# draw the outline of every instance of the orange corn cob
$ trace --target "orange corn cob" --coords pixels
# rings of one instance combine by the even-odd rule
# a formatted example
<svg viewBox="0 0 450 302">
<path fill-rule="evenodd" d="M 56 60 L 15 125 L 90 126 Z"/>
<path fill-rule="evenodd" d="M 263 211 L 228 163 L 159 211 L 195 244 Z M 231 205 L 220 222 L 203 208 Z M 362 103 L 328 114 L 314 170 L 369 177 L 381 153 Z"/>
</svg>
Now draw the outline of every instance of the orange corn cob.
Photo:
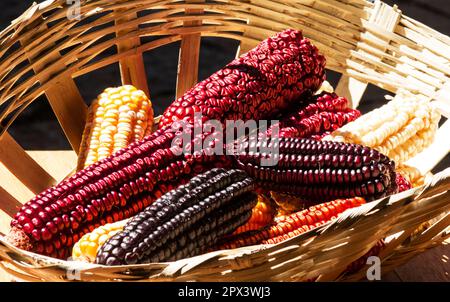
<svg viewBox="0 0 450 302">
<path fill-rule="evenodd" d="M 271 244 L 278 243 L 313 229 L 335 218 L 347 209 L 357 207 L 366 202 L 362 197 L 354 197 L 356 198 L 340 199 L 314 206 L 302 211 L 287 215 L 276 217 L 273 225 L 267 227 L 262 230 L 243 233 L 228 239 L 220 245 L 220 249 L 231 249 L 249 245 L 262 244 Z"/>
</svg>

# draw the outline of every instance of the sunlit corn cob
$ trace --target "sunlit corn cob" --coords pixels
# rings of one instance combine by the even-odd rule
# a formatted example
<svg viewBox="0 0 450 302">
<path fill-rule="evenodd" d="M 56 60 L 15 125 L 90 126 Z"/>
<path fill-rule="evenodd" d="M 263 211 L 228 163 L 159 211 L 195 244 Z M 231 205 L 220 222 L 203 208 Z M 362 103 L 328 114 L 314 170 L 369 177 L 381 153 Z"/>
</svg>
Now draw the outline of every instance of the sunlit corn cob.
<svg viewBox="0 0 450 302">
<path fill-rule="evenodd" d="M 96 257 L 98 249 L 110 238 L 123 229 L 129 219 L 125 219 L 117 222 L 104 225 L 97 228 L 91 232 L 84 235 L 74 246 L 72 252 L 72 256 L 73 260 L 77 260 L 82 261 L 93 263 Z"/>
<path fill-rule="evenodd" d="M 218 245 L 220 249 L 231 249 L 249 245 L 262 244 L 275 244 L 296 236 L 313 229 L 335 218 L 346 210 L 352 208 L 359 206 L 365 203 L 365 199 L 358 197 L 346 199 L 340 199 L 317 205 L 302 211 L 287 215 L 276 217 L 273 224 L 261 230 L 257 231 L 243 233 L 232 237 L 226 238 Z"/>
<path fill-rule="evenodd" d="M 401 92 L 392 100 L 385 105 L 366 114 L 335 131 L 330 135 L 323 138 L 325 140 L 331 140 L 344 142 L 361 144 L 376 149 L 398 163 L 404 162 L 418 153 L 431 144 L 437 129 L 440 115 L 430 102 L 427 101 L 405 92 Z"/>
<path fill-rule="evenodd" d="M 78 161 L 77 170 L 84 168 L 102 159 L 107 157 L 116 151 L 125 147 L 151 133 L 153 125 L 153 111 L 151 102 L 143 91 L 137 89 L 129 84 L 115 88 L 108 88 L 93 102 L 89 108 L 86 124 L 81 143 Z"/>
<path fill-rule="evenodd" d="M 272 201 L 268 197 L 261 195 L 258 196 L 258 201 L 256 205 L 252 210 L 252 214 L 249 220 L 243 225 L 237 228 L 234 234 L 237 234 L 245 232 L 254 230 L 258 230 L 270 224 L 273 220 L 276 213 L 276 207 Z"/>
</svg>

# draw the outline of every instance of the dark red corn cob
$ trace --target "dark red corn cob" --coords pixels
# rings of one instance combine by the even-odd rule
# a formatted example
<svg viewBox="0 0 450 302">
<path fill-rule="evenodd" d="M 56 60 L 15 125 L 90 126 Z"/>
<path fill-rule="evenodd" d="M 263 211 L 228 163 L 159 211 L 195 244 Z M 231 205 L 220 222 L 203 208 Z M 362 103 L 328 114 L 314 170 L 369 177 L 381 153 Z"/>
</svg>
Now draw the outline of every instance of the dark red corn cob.
<svg viewBox="0 0 450 302">
<path fill-rule="evenodd" d="M 404 177 L 399 173 L 396 173 L 396 181 L 398 188 L 398 192 L 401 192 L 406 191 L 412 188 L 412 186 L 410 182 Z"/>
<path fill-rule="evenodd" d="M 216 119 L 223 122 L 227 120 L 258 120 L 271 117 L 275 113 L 287 107 L 289 103 L 299 100 L 313 93 L 319 88 L 325 77 L 324 69 L 325 65 L 325 59 L 311 43 L 308 39 L 304 39 L 300 31 L 288 29 L 262 42 L 254 49 L 234 60 L 222 69 L 197 84 L 169 106 L 164 113 L 158 126 L 163 127 L 179 120 L 193 121 L 195 112 L 201 112 L 204 119 Z"/>
<path fill-rule="evenodd" d="M 301 106 L 297 109 L 293 108 L 289 110 L 289 114 L 281 119 L 279 123 L 275 124 L 279 127 L 279 137 L 319 138 L 329 133 L 358 118 L 362 114 L 357 110 L 348 108 L 348 100 L 333 93 L 324 92 L 318 95 L 311 96 L 306 106 Z M 271 137 L 274 124 L 268 129 L 267 134 Z"/>
<path fill-rule="evenodd" d="M 123 231 L 110 238 L 101 248 L 98 252 L 96 262 L 102 264 L 113 265 L 176 260 L 205 251 L 217 242 L 218 238 L 232 232 L 250 218 L 252 208 L 256 203 L 256 194 L 252 192 L 254 188 L 253 180 L 249 178 L 245 172 L 238 170 L 225 170 L 216 168 L 192 178 L 187 184 L 167 193 L 127 223 Z"/>
<path fill-rule="evenodd" d="M 359 206 L 366 202 L 363 198 L 356 197 L 351 199 L 337 200 L 333 201 L 311 207 L 305 210 L 288 215 L 277 217 L 272 225 L 262 230 L 243 233 L 238 235 L 223 239 L 220 245 L 220 249 L 231 249 L 249 245 L 262 244 L 275 244 L 313 229 L 335 218 L 347 209 Z"/>
<path fill-rule="evenodd" d="M 279 138 L 261 142 L 247 142 L 243 144 L 243 150 L 237 157 L 237 166 L 246 171 L 258 182 L 258 187 L 264 191 L 268 190 L 286 193 L 296 194 L 307 200 L 311 199 L 330 200 L 349 197 L 360 196 L 370 200 L 382 197 L 397 191 L 397 186 L 395 180 L 395 164 L 389 158 L 375 150 L 360 145 L 298 138 Z M 262 159 L 274 159 L 274 166 L 262 166 Z M 278 152 L 272 154 L 260 152 L 266 148 L 272 150 L 278 149 Z"/>
</svg>

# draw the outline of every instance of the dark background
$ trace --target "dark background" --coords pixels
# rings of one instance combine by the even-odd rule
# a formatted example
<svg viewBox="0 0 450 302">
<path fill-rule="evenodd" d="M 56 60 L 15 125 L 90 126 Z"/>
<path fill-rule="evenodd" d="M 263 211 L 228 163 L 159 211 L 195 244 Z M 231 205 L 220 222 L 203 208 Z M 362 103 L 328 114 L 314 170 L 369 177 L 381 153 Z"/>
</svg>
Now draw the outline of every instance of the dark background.
<svg viewBox="0 0 450 302">
<path fill-rule="evenodd" d="M 71 149 L 45 98 L 41 97 L 25 110 L 10 128 L 10 132 L 25 149 Z M 174 43 L 164 46 L 145 54 L 145 63 L 148 76 L 151 97 L 155 110 L 155 114 L 161 114 L 164 109 L 174 99 L 179 43 Z M 397 4 L 404 14 L 428 25 L 446 35 L 450 35 L 450 7 L 448 0 L 385 0 L 389 4 Z M 206 38 L 202 40 L 200 59 L 199 78 L 201 80 L 223 66 L 234 57 L 238 42 L 216 38 Z M 84 98 L 88 103 L 106 87 L 120 85 L 119 72 L 118 66 L 115 64 L 75 79 Z M 0 29 L 5 28 L 13 19 L 17 17 L 31 5 L 33 1 L 29 0 L 0 0 Z M 365 94 L 360 107 L 361 111 L 365 112 L 382 105 L 386 92 L 370 84 Z M 438 171 L 450 166 L 450 160 L 449 156 L 435 169 Z M 329 73 L 328 78 L 334 87 L 339 78 L 337 74 Z"/>
</svg>

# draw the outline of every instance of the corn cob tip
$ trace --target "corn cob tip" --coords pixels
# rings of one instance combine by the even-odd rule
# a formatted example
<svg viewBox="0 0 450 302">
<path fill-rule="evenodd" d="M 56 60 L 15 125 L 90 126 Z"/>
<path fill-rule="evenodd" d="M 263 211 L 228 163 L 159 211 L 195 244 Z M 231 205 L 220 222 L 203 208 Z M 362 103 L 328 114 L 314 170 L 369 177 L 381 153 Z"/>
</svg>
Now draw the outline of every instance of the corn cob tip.
<svg viewBox="0 0 450 302">
<path fill-rule="evenodd" d="M 7 242 L 16 247 L 27 251 L 31 251 L 33 250 L 33 246 L 31 242 L 30 237 L 21 229 L 16 227 L 12 227 L 10 231 L 5 238 Z"/>
</svg>

